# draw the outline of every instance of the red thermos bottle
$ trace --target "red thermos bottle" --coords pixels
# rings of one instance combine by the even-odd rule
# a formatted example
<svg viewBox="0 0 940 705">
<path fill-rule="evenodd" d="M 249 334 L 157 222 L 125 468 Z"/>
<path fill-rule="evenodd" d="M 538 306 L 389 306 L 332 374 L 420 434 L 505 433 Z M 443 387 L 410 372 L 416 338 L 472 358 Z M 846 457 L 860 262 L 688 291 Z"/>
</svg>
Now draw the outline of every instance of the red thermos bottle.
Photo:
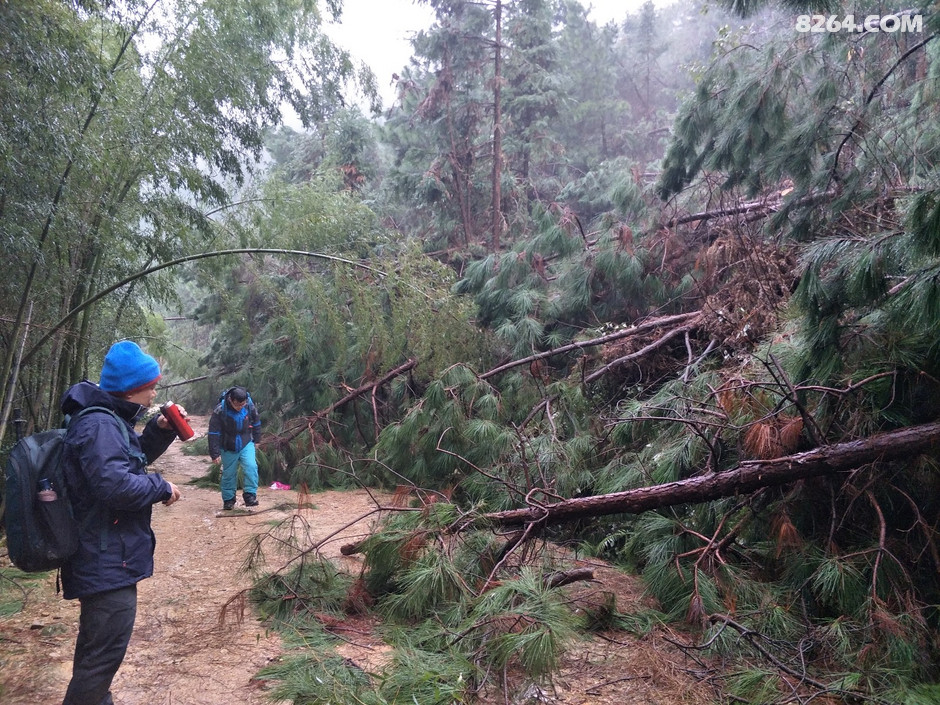
<svg viewBox="0 0 940 705">
<path fill-rule="evenodd" d="M 177 405 L 173 401 L 168 401 L 160 407 L 160 410 L 181 441 L 185 441 L 193 437 L 194 432 L 188 422 L 182 415 Z"/>
</svg>

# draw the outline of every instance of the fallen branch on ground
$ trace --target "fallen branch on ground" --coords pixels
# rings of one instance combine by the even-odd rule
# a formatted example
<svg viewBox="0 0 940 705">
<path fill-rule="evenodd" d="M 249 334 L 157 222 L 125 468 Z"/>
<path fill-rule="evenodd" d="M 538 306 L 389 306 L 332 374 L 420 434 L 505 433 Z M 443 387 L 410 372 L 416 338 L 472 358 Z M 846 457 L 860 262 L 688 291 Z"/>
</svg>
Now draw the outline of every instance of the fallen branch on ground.
<svg viewBox="0 0 940 705">
<path fill-rule="evenodd" d="M 653 509 L 689 503 L 700 503 L 738 494 L 856 468 L 872 462 L 896 460 L 930 452 L 936 455 L 940 449 L 940 423 L 931 423 L 878 434 L 869 437 L 768 460 L 743 461 L 734 469 L 664 484 L 609 494 L 565 500 L 549 504 L 484 514 L 454 526 L 452 530 L 460 531 L 488 526 L 513 526 L 534 522 L 557 524 L 583 519 L 622 513 L 636 514 Z"/>
<path fill-rule="evenodd" d="M 561 587 L 582 580 L 588 581 L 594 579 L 594 571 L 589 568 L 579 568 L 571 570 L 556 572 L 546 577 L 546 583 L 548 587 L 553 588 Z"/>
</svg>

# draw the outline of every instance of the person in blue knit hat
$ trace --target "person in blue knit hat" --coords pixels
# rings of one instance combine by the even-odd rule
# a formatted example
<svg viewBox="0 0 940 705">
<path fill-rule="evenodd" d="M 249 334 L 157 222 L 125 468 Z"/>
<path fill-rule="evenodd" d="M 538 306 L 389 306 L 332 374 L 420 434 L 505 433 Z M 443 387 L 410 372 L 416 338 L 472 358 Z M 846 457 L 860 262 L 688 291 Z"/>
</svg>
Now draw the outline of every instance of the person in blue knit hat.
<svg viewBox="0 0 940 705">
<path fill-rule="evenodd" d="M 155 539 L 151 526 L 152 505 L 159 503 L 169 506 L 181 498 L 179 489 L 156 473 L 148 473 L 146 466 L 160 456 L 177 436 L 162 414 L 150 419 L 139 436 L 134 425 L 153 402 L 161 372 L 158 362 L 131 340 L 114 343 L 106 355 L 98 384 L 85 380 L 69 388 L 63 396 L 60 409 L 68 417 L 90 408 L 70 423 L 64 443 L 63 458 L 66 489 L 79 527 L 79 550 L 61 570 L 64 598 L 79 600 L 81 609 L 71 679 L 62 705 L 113 705 L 110 687 L 126 653 L 135 622 L 137 602 L 137 583 L 153 574 Z"/>
<path fill-rule="evenodd" d="M 137 344 L 131 341 L 121 341 L 113 345 L 106 355 L 100 378 L 99 386 L 103 391 L 126 395 L 148 387 L 154 389 L 161 375 L 159 364 L 153 357 L 143 352 Z"/>
</svg>

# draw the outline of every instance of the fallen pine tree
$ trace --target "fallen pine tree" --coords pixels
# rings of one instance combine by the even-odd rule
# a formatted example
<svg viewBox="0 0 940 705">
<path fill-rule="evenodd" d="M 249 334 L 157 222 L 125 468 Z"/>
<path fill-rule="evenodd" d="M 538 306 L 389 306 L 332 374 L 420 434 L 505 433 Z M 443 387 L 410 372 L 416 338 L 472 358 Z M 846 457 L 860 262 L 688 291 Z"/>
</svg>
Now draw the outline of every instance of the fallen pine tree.
<svg viewBox="0 0 940 705">
<path fill-rule="evenodd" d="M 572 499 L 468 517 L 454 526 L 450 531 L 457 532 L 489 526 L 506 527 L 537 523 L 545 525 L 566 523 L 582 519 L 617 514 L 635 514 L 654 509 L 688 503 L 700 503 L 805 479 L 851 470 L 873 462 L 910 458 L 926 452 L 940 454 L 940 422 L 909 427 L 773 459 L 744 461 L 733 469 L 664 484 L 607 494 Z M 343 545 L 341 550 L 344 555 L 351 555 L 359 552 L 364 542 Z M 525 537 L 520 533 L 510 543 L 516 543 Z M 394 511 L 400 508 L 383 507 Z"/>
<path fill-rule="evenodd" d="M 700 503 L 805 479 L 854 469 L 873 462 L 898 460 L 929 452 L 936 454 L 940 451 L 940 422 L 894 430 L 852 441 L 820 447 L 809 451 L 767 460 L 743 461 L 733 469 L 664 484 L 607 494 L 572 499 L 480 515 L 458 525 L 458 531 L 489 525 L 504 527 L 537 522 L 543 524 L 559 524 L 586 518 L 625 513 L 635 514 L 654 509 L 688 503 Z"/>
<path fill-rule="evenodd" d="M 843 555 L 826 556 L 812 563 L 791 585 L 766 580 L 760 554 L 743 543 L 738 548 L 757 568 L 732 571 L 757 597 L 750 600 L 738 581 L 715 588 L 715 575 L 730 574 L 723 553 L 728 541 L 737 537 L 738 527 L 726 526 L 726 533 L 694 533 L 701 545 L 680 545 L 659 563 L 675 572 L 664 579 L 662 570 L 649 571 L 650 594 L 662 601 L 662 613 L 693 624 L 726 626 L 741 631 L 743 647 L 735 653 L 735 663 L 776 681 L 778 689 L 797 692 L 806 703 L 819 694 L 855 697 L 843 687 L 842 672 L 831 667 L 832 650 L 823 650 L 808 660 L 802 643 L 825 632 L 815 623 L 829 594 L 819 584 L 830 573 L 857 575 L 857 597 L 838 583 L 838 599 L 853 599 L 862 606 L 859 619 L 838 607 L 825 617 L 839 623 L 846 622 L 876 642 L 883 654 L 885 645 L 902 640 L 916 646 L 929 637 L 928 619 L 914 620 L 911 628 L 891 616 L 884 607 L 898 595 L 934 594 L 935 577 L 907 570 L 892 584 L 889 571 L 880 570 L 882 555 L 904 566 L 897 544 L 884 537 L 890 528 L 870 487 L 891 475 L 913 474 L 920 455 L 940 456 L 940 426 L 940 422 L 904 428 L 771 459 L 742 461 L 732 469 L 660 485 L 539 505 L 454 519 L 455 506 L 445 506 L 449 522 L 419 520 L 435 503 L 417 507 L 383 506 L 379 511 L 413 511 L 407 522 L 393 526 L 391 531 L 341 548 L 343 555 L 366 552 L 366 569 L 359 590 L 370 599 L 382 599 L 406 616 L 440 614 L 447 599 L 467 599 L 477 605 L 510 604 L 511 618 L 497 618 L 496 611 L 454 631 L 467 635 L 483 625 L 508 624 L 514 630 L 523 618 L 527 628 L 538 629 L 551 619 L 539 610 L 521 610 L 518 605 L 529 594 L 533 577 L 542 587 L 553 588 L 595 578 L 590 568 L 544 572 L 542 558 L 518 549 L 547 525 L 617 514 L 634 514 L 677 505 L 702 503 L 737 495 L 748 498 L 761 489 L 825 476 L 866 485 L 856 496 L 866 496 L 872 504 L 876 545 L 847 546 Z M 463 548 L 471 555 L 480 547 L 460 531 L 513 528 L 500 533 L 505 541 L 501 548 L 491 543 L 474 560 L 455 560 Z M 788 622 L 785 632 L 769 632 L 776 622 L 761 620 L 767 612 L 789 613 L 798 595 L 810 605 Z M 858 654 L 870 645 L 859 638 L 860 646 L 847 648 L 839 656 L 847 664 L 861 663 Z M 716 636 L 705 631 L 704 644 L 677 644 L 688 653 L 709 649 Z M 890 634 L 871 617 L 867 605 L 875 605 L 879 618 L 898 628 Z M 916 516 L 925 533 L 934 534 L 934 512 L 927 518 Z M 932 535 L 925 540 L 936 567 L 938 559 Z M 925 599 L 916 605 L 918 617 L 926 613 L 931 602 Z M 461 585 L 454 598 L 437 587 Z M 891 527 L 909 534 L 909 522 L 902 520 Z M 791 555 L 794 562 L 807 562 L 808 551 Z M 724 615 L 725 604 L 737 605 L 731 616 Z M 876 697 L 864 697 L 871 702 L 900 702 Z M 491 595 L 505 595 L 505 603 L 497 603 Z M 452 581 L 437 579 L 441 576 L 460 576 Z M 913 545 L 909 555 L 918 555 L 918 547 Z M 876 684 L 873 693 L 886 688 Z M 781 702 L 768 699 L 747 702 Z"/>
</svg>

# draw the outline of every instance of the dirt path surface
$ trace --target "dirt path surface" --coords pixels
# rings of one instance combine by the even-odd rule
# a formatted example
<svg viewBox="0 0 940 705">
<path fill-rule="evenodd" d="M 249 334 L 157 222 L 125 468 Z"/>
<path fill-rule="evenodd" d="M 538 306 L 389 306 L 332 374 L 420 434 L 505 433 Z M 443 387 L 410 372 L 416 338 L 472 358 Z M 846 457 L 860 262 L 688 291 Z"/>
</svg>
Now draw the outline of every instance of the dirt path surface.
<svg viewBox="0 0 940 705">
<path fill-rule="evenodd" d="M 289 516 L 291 510 L 266 511 L 256 515 L 220 515 L 222 502 L 219 491 L 187 485 L 192 479 L 208 474 L 209 457 L 184 455 L 177 441 L 151 468 L 179 486 L 184 498 L 170 507 L 154 506 L 153 526 L 157 539 L 154 576 L 138 584 L 138 616 L 126 658 L 111 688 L 117 705 L 217 705 L 235 702 L 251 705 L 269 704 L 263 685 L 252 677 L 281 652 L 279 637 L 266 629 L 248 609 L 239 623 L 236 607 L 224 610 L 227 603 L 251 582 L 239 571 L 246 554 L 246 542 L 270 523 Z M 55 574 L 49 574 L 31 588 L 25 611 L 0 620 L 0 705 L 40 705 L 61 703 L 69 680 L 79 612 L 79 602 L 55 596 Z M 375 507 L 366 493 L 326 492 L 313 496 L 314 508 L 305 509 L 317 538 L 324 537 Z M 297 492 L 259 488 L 259 510 L 297 501 Z M 342 533 L 323 550 L 328 557 L 340 557 L 339 547 L 369 528 L 365 522 Z M 205 431 L 207 419 L 191 417 L 197 436 Z"/>
<path fill-rule="evenodd" d="M 208 473 L 208 457 L 183 455 L 177 442 L 151 468 L 179 486 L 184 498 L 171 507 L 155 506 L 153 525 L 157 538 L 154 577 L 139 583 L 137 622 L 127 655 L 112 687 L 116 705 L 271 705 L 264 682 L 253 679 L 259 670 L 282 654 L 281 640 L 248 609 L 241 611 L 229 603 L 250 581 L 240 570 L 250 538 L 295 511 L 304 512 L 318 541 L 346 526 L 355 518 L 367 515 L 376 505 L 366 492 L 325 492 L 311 496 L 313 508 L 270 510 L 281 504 L 297 507 L 297 492 L 259 488 L 260 513 L 245 516 L 222 513 L 220 492 L 186 484 Z M 684 670 L 694 666 L 657 638 L 635 640 L 620 634 L 579 643 L 566 657 L 553 689 L 530 701 L 565 705 L 696 705 L 711 702 L 710 693 Z M 55 575 L 45 575 L 30 587 L 24 611 L 0 619 L 0 705 L 59 705 L 69 682 L 79 611 L 77 601 L 65 601 L 55 594 Z M 337 651 L 368 670 L 380 665 L 386 650 L 365 624 L 357 623 L 356 636 Z M 594 563 L 595 581 L 581 589 L 614 592 L 622 609 L 640 598 L 635 579 Z M 324 548 L 324 554 L 358 573 L 360 557 L 340 557 L 340 546 L 362 537 L 370 527 L 367 519 L 338 533 Z M 207 418 L 190 418 L 198 435 L 205 432 Z"/>
</svg>

